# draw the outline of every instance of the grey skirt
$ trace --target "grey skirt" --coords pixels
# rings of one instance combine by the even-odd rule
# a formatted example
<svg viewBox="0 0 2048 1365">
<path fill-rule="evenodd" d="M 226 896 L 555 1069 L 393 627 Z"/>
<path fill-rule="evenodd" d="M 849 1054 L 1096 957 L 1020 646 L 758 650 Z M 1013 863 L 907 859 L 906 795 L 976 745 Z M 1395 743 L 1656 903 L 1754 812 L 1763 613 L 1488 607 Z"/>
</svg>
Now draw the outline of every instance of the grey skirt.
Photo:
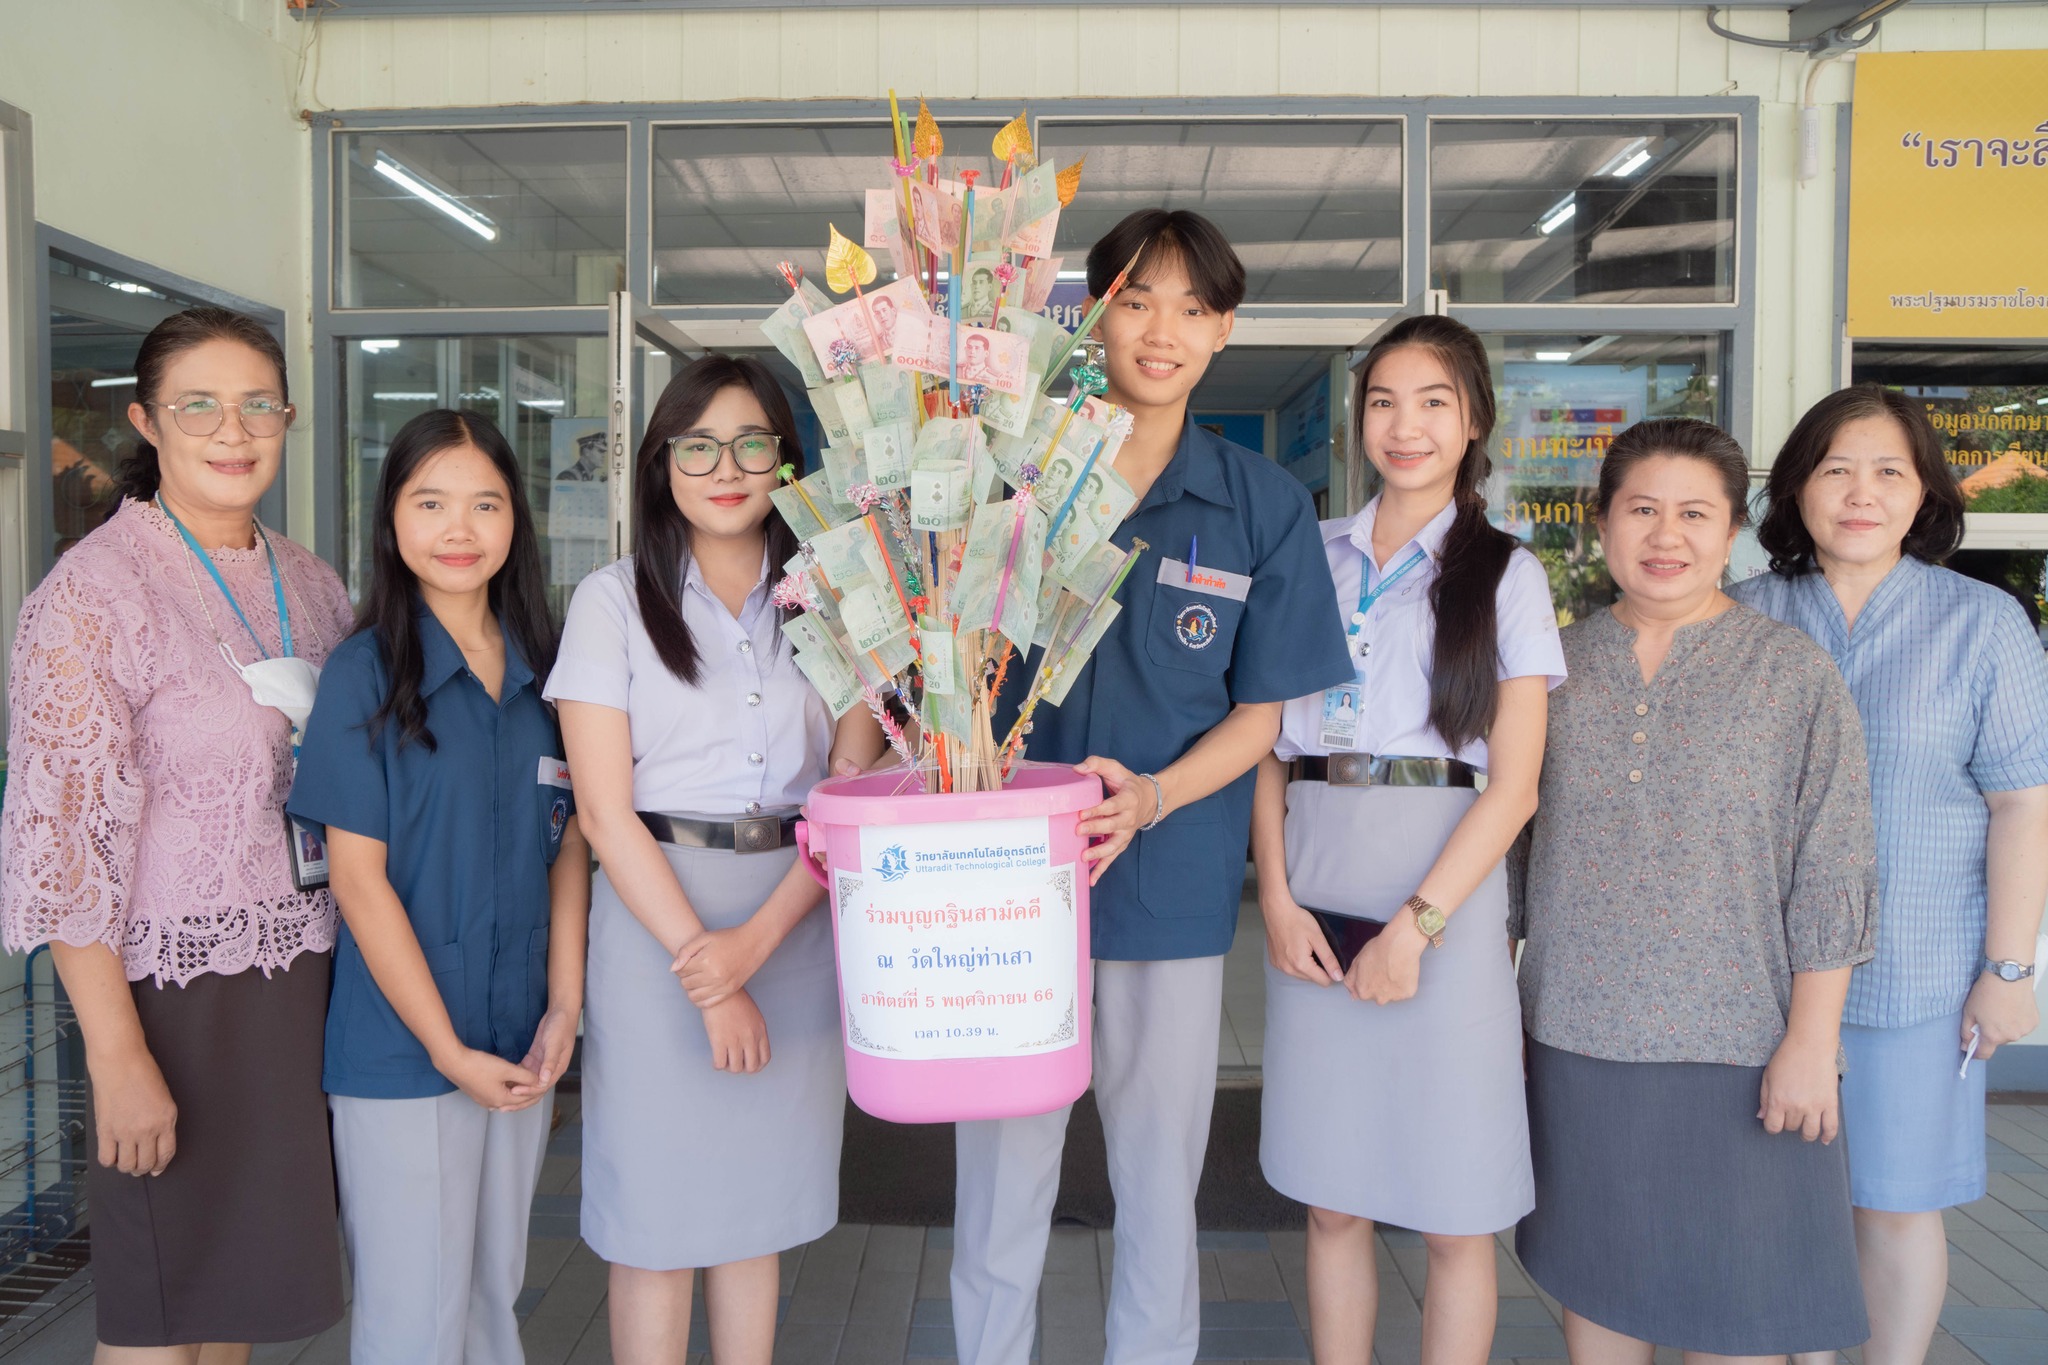
<svg viewBox="0 0 2048 1365">
<path fill-rule="evenodd" d="M 604 1260 L 645 1269 L 668 1270 L 725 1264 L 801 1245 L 825 1234 L 836 1222 L 845 1083 L 830 921 L 822 907 L 804 918 L 746 985 L 766 1024 L 772 1060 L 752 1076 L 713 1070 L 703 1018 L 669 970 L 671 956 L 632 914 L 601 871 L 594 885 L 587 980 L 583 1094 L 582 1236 Z M 793 864 L 795 850 L 745 854 L 662 846 L 681 886 L 706 928 L 730 928 L 752 916 Z"/>
<path fill-rule="evenodd" d="M 1267 966 L 1261 1168 L 1274 1189 L 1303 1203 L 1424 1232 L 1451 1235 L 1491 1234 L 1513 1225 L 1534 1200 L 1522 1069 L 1520 1013 L 1505 927 L 1507 904 L 1504 872 L 1498 866 L 1451 917 L 1441 947 L 1425 950 L 1417 995 L 1385 1007 L 1355 1000 L 1341 984 L 1318 987 Z M 1473 790 L 1395 787 L 1331 788 L 1318 783 L 1290 784 L 1286 831 L 1291 885 L 1301 903 L 1384 921 L 1413 892 L 1476 797 Z"/>
<path fill-rule="evenodd" d="M 1530 1041 L 1529 1102 L 1537 1193 L 1536 1209 L 1517 1228 L 1516 1249 L 1531 1278 L 1565 1307 L 1602 1327 L 1662 1346 L 1727 1355 L 1761 1355 L 1849 1348 L 1869 1337 L 1853 1231 L 1845 1141 L 1808 1143 L 1795 1134 L 1768 1135 L 1756 1117 L 1763 1068 L 1700 1063 L 1615 1062 L 1563 1051 Z"/>
</svg>

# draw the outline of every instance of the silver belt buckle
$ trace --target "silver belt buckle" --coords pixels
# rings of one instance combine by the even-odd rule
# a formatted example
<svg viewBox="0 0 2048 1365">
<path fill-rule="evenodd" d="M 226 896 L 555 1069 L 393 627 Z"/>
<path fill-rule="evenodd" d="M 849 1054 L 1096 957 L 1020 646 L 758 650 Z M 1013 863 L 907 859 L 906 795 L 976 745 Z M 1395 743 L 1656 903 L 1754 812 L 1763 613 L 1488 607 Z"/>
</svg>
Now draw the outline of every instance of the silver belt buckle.
<svg viewBox="0 0 2048 1365">
<path fill-rule="evenodd" d="M 781 816 L 759 816 L 734 820 L 732 824 L 734 848 L 737 853 L 754 853 L 777 850 L 781 845 Z"/>
<path fill-rule="evenodd" d="M 1362 787 L 1372 785 L 1373 756 L 1369 754 L 1346 753 L 1331 755 L 1328 761 L 1328 785 Z"/>
</svg>

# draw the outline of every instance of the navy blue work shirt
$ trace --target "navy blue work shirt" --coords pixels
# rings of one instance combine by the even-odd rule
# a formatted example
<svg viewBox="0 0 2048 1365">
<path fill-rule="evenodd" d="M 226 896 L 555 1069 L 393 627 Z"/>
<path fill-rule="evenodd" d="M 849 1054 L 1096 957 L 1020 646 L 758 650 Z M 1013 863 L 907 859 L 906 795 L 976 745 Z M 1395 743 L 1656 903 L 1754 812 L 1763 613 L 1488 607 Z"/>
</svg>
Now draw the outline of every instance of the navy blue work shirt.
<svg viewBox="0 0 2048 1365">
<path fill-rule="evenodd" d="M 1127 551 L 1135 538 L 1148 544 L 1118 592 L 1122 609 L 1060 706 L 1039 705 L 1024 753 L 1033 760 L 1074 764 L 1094 754 L 1113 759 L 1136 772 L 1155 772 L 1176 761 L 1241 703 L 1282 702 L 1352 680 L 1353 674 L 1339 617 L 1329 609 L 1329 575 L 1314 509 L 1306 489 L 1280 466 L 1188 421 L 1175 454 L 1112 540 Z M 1231 946 L 1243 887 L 1255 774 L 1250 770 L 1214 794 L 1171 813 L 1158 829 L 1138 833 L 1091 893 L 1092 956 L 1112 960 L 1160 960 L 1222 955 Z M 1037 663 L 1008 673 L 998 735 L 1006 731 Z M 1193 581 L 1185 572 L 1192 541 L 1197 543 Z"/>
<path fill-rule="evenodd" d="M 421 691 L 436 750 L 417 742 L 401 747 L 395 720 L 373 740 L 366 725 L 386 697 L 390 679 L 377 633 L 360 631 L 336 648 L 324 667 L 287 808 L 294 817 L 386 843 L 388 879 L 404 906 L 457 1035 L 465 1045 L 516 1063 L 527 1054 L 546 1006 L 550 900 L 548 876 L 574 805 L 558 727 L 508 629 L 500 700 L 493 701 L 442 624 L 423 607 L 416 616 L 423 657 Z M 383 995 L 345 922 L 337 928 L 322 1085 L 329 1094 L 371 1098 L 420 1098 L 454 1091 Z"/>
</svg>

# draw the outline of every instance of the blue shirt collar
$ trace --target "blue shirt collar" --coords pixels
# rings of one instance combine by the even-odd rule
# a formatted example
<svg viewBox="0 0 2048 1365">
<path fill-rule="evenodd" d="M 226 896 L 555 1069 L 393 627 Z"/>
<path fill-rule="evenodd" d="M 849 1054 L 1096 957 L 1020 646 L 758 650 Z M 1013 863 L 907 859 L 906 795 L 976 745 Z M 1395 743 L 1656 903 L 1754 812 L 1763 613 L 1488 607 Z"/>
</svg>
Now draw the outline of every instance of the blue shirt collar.
<svg viewBox="0 0 2048 1365">
<path fill-rule="evenodd" d="M 1186 492 L 1220 507 L 1234 508 L 1235 504 L 1226 480 L 1222 452 L 1223 438 L 1202 427 L 1190 417 L 1184 416 L 1179 442 L 1172 458 L 1156 479 L 1136 510 L 1141 511 L 1176 500 Z"/>
<path fill-rule="evenodd" d="M 1871 625 L 1922 586 L 1933 568 L 1911 554 L 1904 554 L 1873 591 L 1858 615 L 1857 625 L 1871 628 L 1863 631 L 1867 637 L 1875 627 Z M 1839 600 L 1817 565 L 1800 578 L 1806 580 L 1806 590 L 1813 594 L 1830 629 L 1835 633 L 1836 641 L 1831 651 L 1845 647 L 1857 634 L 1848 624 Z"/>
<path fill-rule="evenodd" d="M 467 670 L 467 662 L 459 646 L 431 610 L 415 597 L 415 620 L 422 651 L 421 697 L 429 696 L 452 678 Z M 500 614 L 499 623 L 505 646 L 505 671 L 500 690 L 500 704 L 535 681 L 535 676 L 519 650 L 514 635 Z"/>
</svg>

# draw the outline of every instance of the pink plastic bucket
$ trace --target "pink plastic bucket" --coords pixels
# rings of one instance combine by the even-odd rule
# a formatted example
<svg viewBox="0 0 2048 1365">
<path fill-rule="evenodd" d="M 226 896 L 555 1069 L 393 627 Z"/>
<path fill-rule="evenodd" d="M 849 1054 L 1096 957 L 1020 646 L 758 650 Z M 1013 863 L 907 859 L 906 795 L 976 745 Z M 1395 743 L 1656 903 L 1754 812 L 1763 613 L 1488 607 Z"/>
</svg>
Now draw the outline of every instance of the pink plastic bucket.
<svg viewBox="0 0 2048 1365">
<path fill-rule="evenodd" d="M 823 781 L 812 790 L 795 833 L 803 862 L 830 892 L 850 1096 L 867 1113 L 894 1122 L 944 1122 L 1041 1114 L 1075 1101 L 1089 1085 L 1091 1027 L 1088 892 L 1078 815 L 1103 800 L 1100 781 L 1065 766 L 1023 763 L 1001 791 L 927 795 L 904 769 Z"/>
</svg>

